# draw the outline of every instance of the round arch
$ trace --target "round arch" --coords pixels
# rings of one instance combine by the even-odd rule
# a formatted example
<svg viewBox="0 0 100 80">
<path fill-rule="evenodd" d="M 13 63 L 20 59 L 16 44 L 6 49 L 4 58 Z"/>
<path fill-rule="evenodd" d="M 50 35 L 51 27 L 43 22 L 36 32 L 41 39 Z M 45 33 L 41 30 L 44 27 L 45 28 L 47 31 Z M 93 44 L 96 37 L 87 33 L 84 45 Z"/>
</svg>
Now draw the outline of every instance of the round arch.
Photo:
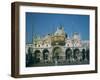
<svg viewBox="0 0 100 80">
<path fill-rule="evenodd" d="M 72 52 L 71 48 L 67 48 L 65 52 L 65 56 L 66 60 L 70 60 L 72 56 Z"/>
<path fill-rule="evenodd" d="M 43 52 L 43 58 L 47 63 L 49 55 L 49 50 L 48 49 L 44 49 Z"/>
<path fill-rule="evenodd" d="M 34 57 L 35 61 L 34 59 L 35 63 L 39 63 L 40 61 L 40 54 L 41 54 L 40 50 L 35 50 L 34 53 Z"/>
<path fill-rule="evenodd" d="M 80 56 L 80 51 L 77 47 L 75 50 L 74 48 L 74 59 L 77 60 L 78 60 L 78 59 Z"/>
<path fill-rule="evenodd" d="M 54 62 L 57 61 L 55 62 L 59 62 L 61 55 L 62 51 L 61 47 L 54 47 L 53 52 L 53 56 L 52 57 Z"/>
</svg>

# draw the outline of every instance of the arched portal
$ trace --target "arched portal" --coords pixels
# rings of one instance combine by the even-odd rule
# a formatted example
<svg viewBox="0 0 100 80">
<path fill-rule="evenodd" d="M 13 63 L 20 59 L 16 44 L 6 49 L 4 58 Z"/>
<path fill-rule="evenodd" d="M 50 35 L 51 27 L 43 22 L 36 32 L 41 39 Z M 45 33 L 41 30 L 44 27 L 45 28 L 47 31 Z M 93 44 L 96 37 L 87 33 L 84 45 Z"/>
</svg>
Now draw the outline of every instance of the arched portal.
<svg viewBox="0 0 100 80">
<path fill-rule="evenodd" d="M 75 49 L 74 50 L 74 58 L 77 62 L 77 59 L 79 61 L 81 57 L 80 52 L 81 51 L 77 48 Z"/>
<path fill-rule="evenodd" d="M 35 63 L 39 63 L 40 61 L 40 54 L 41 54 L 40 50 L 36 50 L 34 53 L 34 57 L 35 61 L 34 59 Z"/>
<path fill-rule="evenodd" d="M 59 47 L 55 47 L 53 50 L 53 55 L 52 59 L 53 57 L 53 62 L 56 63 L 58 63 L 60 60 L 62 52 L 62 49 Z"/>
<path fill-rule="evenodd" d="M 72 57 L 72 51 L 69 47 L 68 50 L 67 48 L 65 54 L 66 56 L 65 57 L 67 61 L 70 61 Z"/>
<path fill-rule="evenodd" d="M 43 52 L 43 58 L 44 62 L 48 62 L 49 52 L 47 49 L 44 49 Z"/>
</svg>

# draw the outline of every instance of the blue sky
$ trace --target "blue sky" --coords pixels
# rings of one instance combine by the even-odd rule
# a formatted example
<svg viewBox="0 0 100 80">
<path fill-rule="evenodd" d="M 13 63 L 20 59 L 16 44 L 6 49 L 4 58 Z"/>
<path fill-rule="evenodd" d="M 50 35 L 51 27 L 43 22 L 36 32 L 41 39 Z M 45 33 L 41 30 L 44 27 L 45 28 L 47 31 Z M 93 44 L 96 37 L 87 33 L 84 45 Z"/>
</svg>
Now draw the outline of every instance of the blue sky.
<svg viewBox="0 0 100 80">
<path fill-rule="evenodd" d="M 56 14 L 42 13 L 38 13 L 26 12 L 26 43 L 31 43 L 32 41 L 32 36 L 34 36 L 36 34 L 42 36 L 46 35 L 47 34 L 55 32 L 57 27 L 60 27 L 58 26 L 63 25 L 64 29 L 64 30 L 70 38 L 71 36 L 72 38 L 72 34 L 75 32 L 77 32 L 81 35 L 81 39 L 85 40 L 89 40 L 89 15 L 81 15 L 65 14 Z"/>
</svg>

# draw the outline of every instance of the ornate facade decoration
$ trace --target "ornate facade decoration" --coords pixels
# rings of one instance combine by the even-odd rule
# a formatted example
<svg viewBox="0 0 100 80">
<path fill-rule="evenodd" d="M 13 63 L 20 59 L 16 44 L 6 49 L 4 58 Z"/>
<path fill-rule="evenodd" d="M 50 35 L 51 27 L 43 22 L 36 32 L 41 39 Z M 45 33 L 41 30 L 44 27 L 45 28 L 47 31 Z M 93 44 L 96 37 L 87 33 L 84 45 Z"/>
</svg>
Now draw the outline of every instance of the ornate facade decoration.
<svg viewBox="0 0 100 80">
<path fill-rule="evenodd" d="M 56 31 L 54 33 L 50 34 L 49 34 L 43 37 L 39 36 L 37 36 L 33 37 L 33 43 L 31 44 L 26 44 L 26 61 L 27 65 L 25 66 L 43 66 L 47 64 L 48 65 L 66 65 L 81 64 L 88 64 L 89 62 L 89 40 L 81 40 L 81 38 L 80 34 L 76 32 L 74 33 L 73 33 L 72 37 L 69 38 L 68 34 L 65 32 L 63 27 L 61 26 L 62 27 L 58 27 Z"/>
</svg>

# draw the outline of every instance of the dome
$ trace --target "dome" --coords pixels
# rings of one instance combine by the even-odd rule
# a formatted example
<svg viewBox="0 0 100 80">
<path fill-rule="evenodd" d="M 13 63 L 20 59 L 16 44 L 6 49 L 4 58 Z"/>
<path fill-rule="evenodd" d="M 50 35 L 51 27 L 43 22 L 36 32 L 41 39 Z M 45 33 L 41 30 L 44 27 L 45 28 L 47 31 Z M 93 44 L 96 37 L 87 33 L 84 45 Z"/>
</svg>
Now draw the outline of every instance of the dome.
<svg viewBox="0 0 100 80">
<path fill-rule="evenodd" d="M 59 27 L 59 29 L 57 26 L 57 30 L 54 35 L 64 35 L 65 33 L 63 27 Z"/>
<path fill-rule="evenodd" d="M 74 39 L 80 39 L 80 37 L 79 33 L 75 32 L 74 31 L 73 38 Z"/>
</svg>

